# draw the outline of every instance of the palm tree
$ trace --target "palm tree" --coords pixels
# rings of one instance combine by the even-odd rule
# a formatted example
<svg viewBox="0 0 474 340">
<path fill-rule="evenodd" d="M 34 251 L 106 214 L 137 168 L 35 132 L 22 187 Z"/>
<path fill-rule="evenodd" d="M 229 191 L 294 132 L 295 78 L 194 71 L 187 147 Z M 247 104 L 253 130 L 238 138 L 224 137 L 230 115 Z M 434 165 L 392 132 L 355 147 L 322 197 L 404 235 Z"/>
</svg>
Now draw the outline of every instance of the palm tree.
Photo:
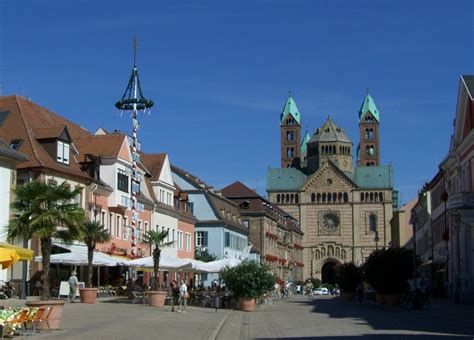
<svg viewBox="0 0 474 340">
<path fill-rule="evenodd" d="M 168 231 L 162 231 L 148 230 L 144 235 L 141 244 L 148 246 L 153 250 L 154 277 L 152 285 L 152 289 L 156 291 L 157 285 L 157 279 L 159 270 L 159 266 L 162 248 L 165 247 L 170 246 L 174 243 L 173 241 L 165 242 L 168 236 Z"/>
<path fill-rule="evenodd" d="M 10 241 L 17 240 L 29 239 L 36 235 L 40 240 L 41 245 L 42 263 L 44 272 L 43 285 L 41 296 L 42 300 L 50 300 L 50 284 L 49 280 L 50 260 L 53 238 L 61 240 L 67 243 L 79 238 L 81 234 L 81 224 L 84 219 L 84 210 L 80 208 L 77 204 L 72 203 L 74 198 L 79 194 L 81 189 L 70 190 L 64 183 L 60 185 L 37 182 L 30 182 L 16 189 L 16 199 L 13 205 L 19 215 L 9 223 L 7 239 Z"/>
<path fill-rule="evenodd" d="M 98 222 L 88 222 L 88 221 L 82 224 L 82 241 L 86 244 L 88 252 L 88 274 L 86 282 L 86 286 L 90 288 L 92 285 L 93 267 L 92 269 L 93 256 L 96 245 L 99 244 L 104 243 L 110 240 L 110 235 L 105 229 L 103 225 Z"/>
</svg>

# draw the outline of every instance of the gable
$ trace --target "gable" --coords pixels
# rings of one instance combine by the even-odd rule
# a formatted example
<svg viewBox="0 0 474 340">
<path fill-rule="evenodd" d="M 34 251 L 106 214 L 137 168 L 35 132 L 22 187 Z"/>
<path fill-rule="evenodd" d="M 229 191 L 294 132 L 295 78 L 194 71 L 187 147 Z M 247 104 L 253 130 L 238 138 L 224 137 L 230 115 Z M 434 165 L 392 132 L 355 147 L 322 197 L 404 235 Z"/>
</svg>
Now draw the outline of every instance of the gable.
<svg viewBox="0 0 474 340">
<path fill-rule="evenodd" d="M 132 163 L 132 157 L 130 147 L 130 145 L 128 141 L 128 138 L 124 138 L 117 157 L 127 162 Z"/>
<path fill-rule="evenodd" d="M 349 190 L 357 187 L 354 182 L 340 170 L 330 161 L 324 163 L 315 173 L 310 176 L 302 188 L 303 191 L 308 191 L 331 190 L 329 191 L 336 190 L 340 191 L 343 190 Z"/>
<path fill-rule="evenodd" d="M 174 183 L 170 165 L 168 155 L 166 155 L 163 164 L 159 177 L 159 181 L 160 181 L 169 185 L 170 186 L 174 187 Z"/>
</svg>

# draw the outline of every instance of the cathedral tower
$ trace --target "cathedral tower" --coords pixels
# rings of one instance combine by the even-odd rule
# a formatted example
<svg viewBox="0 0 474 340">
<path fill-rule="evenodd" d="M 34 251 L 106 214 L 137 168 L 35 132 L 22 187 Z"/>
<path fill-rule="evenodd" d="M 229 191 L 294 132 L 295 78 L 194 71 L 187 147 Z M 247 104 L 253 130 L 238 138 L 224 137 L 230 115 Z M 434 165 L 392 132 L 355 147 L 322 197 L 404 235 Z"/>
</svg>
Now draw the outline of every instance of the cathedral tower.
<svg viewBox="0 0 474 340">
<path fill-rule="evenodd" d="M 379 112 L 371 95 L 367 92 L 359 112 L 359 121 L 360 141 L 358 149 L 358 159 L 357 166 L 379 166 L 380 164 L 379 130 L 380 119 Z"/>
<path fill-rule="evenodd" d="M 329 116 L 323 126 L 316 130 L 311 138 L 307 143 L 307 173 L 313 173 L 320 168 L 323 163 L 329 160 L 333 162 L 339 169 L 345 172 L 352 172 L 352 152 L 353 144 L 342 128 L 338 127 Z"/>
<path fill-rule="evenodd" d="M 280 116 L 281 144 L 281 167 L 284 168 L 291 167 L 296 162 L 300 161 L 301 125 L 300 114 L 295 102 L 290 93 Z"/>
</svg>

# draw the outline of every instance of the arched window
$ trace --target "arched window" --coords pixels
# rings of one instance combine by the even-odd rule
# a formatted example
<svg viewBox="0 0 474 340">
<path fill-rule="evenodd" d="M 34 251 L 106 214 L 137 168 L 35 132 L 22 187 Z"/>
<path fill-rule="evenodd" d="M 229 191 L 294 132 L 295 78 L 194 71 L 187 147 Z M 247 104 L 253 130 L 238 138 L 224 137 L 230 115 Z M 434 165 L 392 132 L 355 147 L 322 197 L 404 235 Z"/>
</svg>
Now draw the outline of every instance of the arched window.
<svg viewBox="0 0 474 340">
<path fill-rule="evenodd" d="M 365 129 L 365 139 L 369 139 L 370 137 L 369 129 Z"/>
<path fill-rule="evenodd" d="M 364 202 L 364 194 L 362 191 L 360 195 L 361 202 Z"/>
<path fill-rule="evenodd" d="M 374 139 L 374 130 L 371 128 L 369 131 L 369 139 Z"/>
<path fill-rule="evenodd" d="M 299 195 L 297 194 L 295 194 L 295 203 L 298 204 L 299 202 Z"/>
<path fill-rule="evenodd" d="M 289 194 L 286 194 L 286 203 L 289 203 L 290 202 L 290 198 Z"/>
<path fill-rule="evenodd" d="M 333 202 L 336 202 L 337 198 L 337 193 L 333 193 Z"/>
<path fill-rule="evenodd" d="M 294 199 L 294 194 L 291 194 L 290 197 L 290 203 L 293 203 Z"/>
<path fill-rule="evenodd" d="M 379 201 L 382 202 L 384 201 L 383 193 L 381 192 L 379 192 Z"/>
<path fill-rule="evenodd" d="M 317 195 L 317 202 L 320 203 L 321 201 L 321 195 L 319 192 Z"/>
<path fill-rule="evenodd" d="M 280 203 L 280 194 L 277 194 L 277 203 Z"/>
<path fill-rule="evenodd" d="M 377 216 L 375 214 L 371 214 L 369 217 L 369 230 L 375 232 L 377 229 Z"/>
<path fill-rule="evenodd" d="M 349 200 L 348 195 L 347 193 L 344 193 L 344 201 L 346 204 Z"/>
<path fill-rule="evenodd" d="M 325 147 L 325 154 L 329 154 L 329 150 L 327 144 Z"/>
<path fill-rule="evenodd" d="M 374 201 L 374 197 L 372 191 L 370 194 L 370 202 L 373 202 Z"/>
<path fill-rule="evenodd" d="M 340 191 L 338 194 L 338 201 L 341 202 L 342 200 L 343 195 L 342 194 Z"/>
<path fill-rule="evenodd" d="M 287 157 L 292 157 L 291 154 L 291 149 L 289 148 L 287 148 Z"/>
<path fill-rule="evenodd" d="M 315 193 L 312 193 L 311 196 L 311 202 L 314 203 L 315 201 Z"/>
<path fill-rule="evenodd" d="M 324 192 L 322 195 L 322 202 L 325 203 L 326 201 L 326 195 Z"/>
<path fill-rule="evenodd" d="M 366 154 L 370 156 L 370 147 L 368 146 L 366 146 Z"/>
<path fill-rule="evenodd" d="M 341 146 L 339 146 L 339 153 L 342 154 L 343 154 L 343 147 Z"/>
<path fill-rule="evenodd" d="M 332 201 L 332 194 L 330 193 L 328 193 L 327 196 L 328 203 Z"/>
<path fill-rule="evenodd" d="M 291 157 L 294 157 L 294 149 L 292 146 L 291 151 Z"/>
</svg>

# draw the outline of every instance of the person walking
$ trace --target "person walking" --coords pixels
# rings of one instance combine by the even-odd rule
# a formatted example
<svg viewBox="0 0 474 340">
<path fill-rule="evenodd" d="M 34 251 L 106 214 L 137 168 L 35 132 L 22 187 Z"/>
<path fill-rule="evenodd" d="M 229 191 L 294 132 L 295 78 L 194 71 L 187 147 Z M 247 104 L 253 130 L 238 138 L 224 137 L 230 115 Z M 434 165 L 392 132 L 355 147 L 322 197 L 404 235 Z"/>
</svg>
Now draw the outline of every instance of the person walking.
<svg viewBox="0 0 474 340">
<path fill-rule="evenodd" d="M 75 299 L 78 285 L 78 280 L 76 271 L 72 271 L 71 274 L 71 275 L 68 280 L 69 288 L 69 292 L 68 301 L 72 303 L 76 302 L 73 300 Z"/>
<path fill-rule="evenodd" d="M 179 296 L 180 294 L 180 290 L 179 288 L 176 280 L 173 280 L 170 285 L 171 305 L 171 311 L 174 312 L 175 310 L 175 304 L 178 303 Z"/>
<path fill-rule="evenodd" d="M 181 311 L 184 313 L 186 313 L 187 302 L 188 296 L 187 287 L 184 280 L 182 280 L 179 289 L 179 297 L 178 308 L 178 312 Z"/>
</svg>

